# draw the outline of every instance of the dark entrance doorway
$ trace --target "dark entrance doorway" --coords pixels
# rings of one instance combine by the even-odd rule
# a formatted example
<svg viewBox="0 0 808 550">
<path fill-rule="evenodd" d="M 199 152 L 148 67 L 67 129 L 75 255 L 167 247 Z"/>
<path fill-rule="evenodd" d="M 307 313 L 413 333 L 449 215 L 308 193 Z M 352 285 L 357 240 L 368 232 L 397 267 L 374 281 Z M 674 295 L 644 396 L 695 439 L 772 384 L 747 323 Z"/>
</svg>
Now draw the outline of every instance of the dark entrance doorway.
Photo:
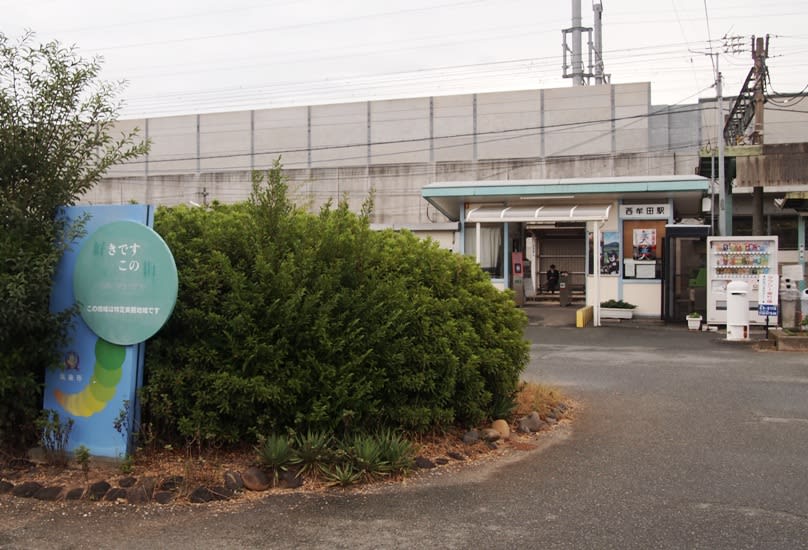
<svg viewBox="0 0 808 550">
<path fill-rule="evenodd" d="M 536 264 L 536 272 L 538 285 L 537 294 L 545 293 L 547 289 L 547 271 L 551 265 L 555 265 L 559 271 L 564 271 L 568 273 L 567 283 L 572 291 L 578 294 L 583 293 L 585 286 L 586 246 L 584 226 L 573 226 L 569 227 L 537 228 L 529 228 L 529 236 L 534 239 L 534 256 L 533 260 Z"/>
<path fill-rule="evenodd" d="M 689 312 L 697 311 L 706 316 L 706 239 L 710 230 L 709 226 L 695 225 L 667 225 L 666 230 L 663 266 L 663 305 L 662 318 L 667 322 L 684 322 Z"/>
</svg>

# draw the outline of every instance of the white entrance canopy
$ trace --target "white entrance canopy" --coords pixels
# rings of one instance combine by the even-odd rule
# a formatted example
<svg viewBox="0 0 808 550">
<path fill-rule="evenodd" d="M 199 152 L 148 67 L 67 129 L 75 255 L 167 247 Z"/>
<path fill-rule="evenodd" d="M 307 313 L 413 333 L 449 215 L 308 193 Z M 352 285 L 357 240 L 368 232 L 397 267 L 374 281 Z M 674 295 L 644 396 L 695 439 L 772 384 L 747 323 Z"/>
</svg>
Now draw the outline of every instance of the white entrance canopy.
<svg viewBox="0 0 808 550">
<path fill-rule="evenodd" d="M 499 223 L 506 222 L 545 223 L 568 222 L 607 221 L 611 205 L 545 205 L 543 206 L 516 206 L 512 207 L 494 206 L 483 206 L 471 208 L 466 215 L 465 223 Z"/>
</svg>

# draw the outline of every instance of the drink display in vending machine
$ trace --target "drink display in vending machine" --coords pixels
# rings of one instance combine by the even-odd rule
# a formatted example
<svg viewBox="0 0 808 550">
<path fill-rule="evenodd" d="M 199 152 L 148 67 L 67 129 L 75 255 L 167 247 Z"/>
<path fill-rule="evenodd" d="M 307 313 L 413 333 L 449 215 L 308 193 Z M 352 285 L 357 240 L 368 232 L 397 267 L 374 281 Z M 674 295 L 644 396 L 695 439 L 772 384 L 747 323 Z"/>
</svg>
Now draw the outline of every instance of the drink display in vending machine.
<svg viewBox="0 0 808 550">
<path fill-rule="evenodd" d="M 733 281 L 746 282 L 749 286 L 749 324 L 766 324 L 766 317 L 758 312 L 758 298 L 761 275 L 778 275 L 777 253 L 778 249 L 778 236 L 764 236 L 760 237 L 708 237 L 707 244 L 707 324 L 727 324 L 727 285 Z"/>
</svg>

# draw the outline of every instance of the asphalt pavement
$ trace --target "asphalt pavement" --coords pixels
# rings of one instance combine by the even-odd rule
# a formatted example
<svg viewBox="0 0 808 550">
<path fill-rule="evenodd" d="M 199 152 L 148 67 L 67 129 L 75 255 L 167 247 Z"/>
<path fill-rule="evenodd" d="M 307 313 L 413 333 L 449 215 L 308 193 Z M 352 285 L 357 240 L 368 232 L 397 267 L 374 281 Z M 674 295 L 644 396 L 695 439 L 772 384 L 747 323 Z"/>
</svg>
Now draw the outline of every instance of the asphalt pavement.
<svg viewBox="0 0 808 550">
<path fill-rule="evenodd" d="M 556 548 L 587 549 L 626 548 L 783 549 L 808 548 L 808 358 L 805 354 L 758 350 L 754 345 L 726 341 L 724 333 L 688 331 L 685 326 L 635 323 L 580 329 L 560 320 L 568 313 L 551 304 L 527 307 L 531 323 L 526 332 L 533 345 L 525 379 L 557 386 L 576 404 L 572 418 L 541 438 L 538 449 L 458 469 L 439 468 L 400 485 L 383 485 L 356 492 L 317 494 L 288 493 L 237 506 L 123 510 L 106 507 L 65 509 L 55 514 L 33 507 L 15 523 L 0 518 L 0 546 L 14 548 L 76 548 L 90 544 L 103 548 L 386 548 Z"/>
</svg>

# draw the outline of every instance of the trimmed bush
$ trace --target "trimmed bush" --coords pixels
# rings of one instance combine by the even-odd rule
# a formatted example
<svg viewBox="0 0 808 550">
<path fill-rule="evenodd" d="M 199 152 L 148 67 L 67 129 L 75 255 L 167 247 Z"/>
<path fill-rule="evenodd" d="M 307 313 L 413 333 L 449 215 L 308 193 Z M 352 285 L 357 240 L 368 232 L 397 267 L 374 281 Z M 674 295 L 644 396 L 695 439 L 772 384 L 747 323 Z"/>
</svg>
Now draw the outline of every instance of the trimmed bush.
<svg viewBox="0 0 808 550">
<path fill-rule="evenodd" d="M 180 286 L 177 306 L 169 322 L 148 345 L 143 415 L 165 441 L 255 442 L 259 434 L 313 430 L 338 435 L 355 431 L 374 432 L 385 427 L 420 432 L 455 423 L 476 423 L 490 415 L 493 407 L 514 395 L 529 352 L 523 333 L 527 317 L 514 305 L 511 292 L 498 292 L 475 262 L 405 232 L 371 232 L 367 216 L 350 213 L 347 204 L 328 205 L 315 215 L 295 208 L 289 201 L 279 164 L 266 175 L 256 174 L 252 198 L 248 203 L 207 209 L 161 208 L 154 225 L 172 249 L 178 266 Z"/>
</svg>

